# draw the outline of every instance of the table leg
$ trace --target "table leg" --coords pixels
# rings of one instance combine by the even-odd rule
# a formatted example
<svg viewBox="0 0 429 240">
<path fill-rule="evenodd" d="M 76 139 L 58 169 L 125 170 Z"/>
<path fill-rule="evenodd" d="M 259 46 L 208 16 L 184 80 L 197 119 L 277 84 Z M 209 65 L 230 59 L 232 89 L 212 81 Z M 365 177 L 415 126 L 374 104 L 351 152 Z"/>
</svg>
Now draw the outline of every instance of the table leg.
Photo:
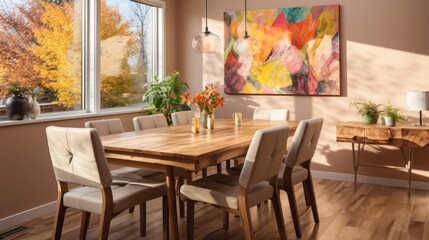
<svg viewBox="0 0 429 240">
<path fill-rule="evenodd" d="M 361 143 L 358 143 L 358 146 L 356 151 L 354 143 L 352 143 L 353 164 L 353 165 L 354 171 L 354 176 L 355 190 L 357 190 L 357 172 L 360 164 L 360 160 L 361 160 L 365 145 L 363 142 L 361 147 Z"/>
<path fill-rule="evenodd" d="M 412 172 L 413 156 L 413 148 L 409 148 L 408 153 L 407 155 L 404 147 L 401 147 L 401 152 L 403 157 L 406 164 L 406 168 L 408 173 L 408 196 L 410 196 L 411 192 Z"/>
<path fill-rule="evenodd" d="M 170 235 L 173 240 L 178 240 L 179 238 L 178 224 L 178 220 L 176 202 L 175 180 L 174 175 L 174 170 L 172 166 L 167 166 L 166 169 L 166 182 L 167 186 L 168 202 L 169 214 L 170 220 L 169 218 L 170 228 L 171 234 Z"/>
</svg>

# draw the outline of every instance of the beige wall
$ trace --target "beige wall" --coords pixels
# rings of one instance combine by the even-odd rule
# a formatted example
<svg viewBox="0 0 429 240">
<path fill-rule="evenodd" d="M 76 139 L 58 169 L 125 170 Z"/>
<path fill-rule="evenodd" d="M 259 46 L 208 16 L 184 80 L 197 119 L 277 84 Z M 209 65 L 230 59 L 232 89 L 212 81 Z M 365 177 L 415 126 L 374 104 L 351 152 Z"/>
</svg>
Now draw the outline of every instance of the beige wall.
<svg viewBox="0 0 429 240">
<path fill-rule="evenodd" d="M 243 112 L 245 117 L 251 118 L 255 106 L 289 108 L 291 112 L 290 118 L 296 120 L 322 116 L 325 120 L 318 151 L 313 163 L 313 169 L 337 173 L 353 173 L 351 161 L 351 145 L 335 142 L 335 123 L 350 120 L 360 120 L 355 110 L 349 108 L 350 99 L 364 99 L 382 103 L 389 101 L 398 107 L 415 122 L 419 114 L 407 111 L 406 98 L 406 91 L 413 89 L 429 90 L 429 31 L 427 31 L 429 1 L 425 0 L 408 1 L 398 0 L 363 0 L 359 1 L 339 0 L 290 0 L 286 1 L 272 0 L 247 0 L 248 9 L 257 9 L 334 4 L 340 4 L 341 52 L 341 83 L 342 97 L 304 97 L 282 96 L 227 95 L 224 109 L 216 111 L 216 117 L 230 117 L 233 112 L 238 111 Z M 191 38 L 203 29 L 204 11 L 204 0 L 179 0 L 179 27 L 180 36 L 179 47 L 179 67 L 194 93 L 201 90 L 205 82 L 216 83 L 223 88 L 223 47 L 215 54 L 198 55 L 193 52 L 191 46 Z M 223 12 L 244 9 L 244 1 L 212 0 L 209 4 L 209 29 L 223 38 Z M 391 163 L 402 166 L 399 150 L 376 148 L 366 155 L 372 161 Z M 429 171 L 428 150 L 417 150 L 416 155 L 414 180 L 429 182 Z M 362 175 L 406 179 L 406 173 L 395 170 L 362 167 L 358 173 Z M 429 113 L 424 114 L 429 118 Z"/>
<path fill-rule="evenodd" d="M 48 150 L 45 131 L 45 128 L 50 125 L 77 127 L 83 127 L 84 122 L 95 119 L 119 117 L 122 119 L 124 126 L 127 131 L 133 130 L 132 122 L 132 118 L 137 115 L 142 115 L 142 113 L 135 113 L 133 114 L 127 114 L 59 121 L 11 126 L 0 126 L 0 219 L 49 203 L 56 200 L 56 185 Z M 166 4 L 166 37 L 167 41 L 166 46 L 166 71 L 169 72 L 177 69 L 177 50 L 176 41 L 178 32 L 176 27 L 177 21 L 177 0 L 165 0 Z"/>
<path fill-rule="evenodd" d="M 289 108 L 291 112 L 291 119 L 302 119 L 320 116 L 326 118 L 318 152 L 313 165 L 315 170 L 343 173 L 352 173 L 350 145 L 335 143 L 335 123 L 347 120 L 358 120 L 356 112 L 348 107 L 350 99 L 369 99 L 383 104 L 389 100 L 415 120 L 417 113 L 406 111 L 406 89 L 429 89 L 429 33 L 425 25 L 429 20 L 429 15 L 425 14 L 429 6 L 429 1 L 423 0 L 409 1 L 397 0 L 325 1 L 293 0 L 284 1 L 274 0 L 248 0 L 248 9 L 254 9 L 327 4 L 340 4 L 341 18 L 341 71 L 343 97 L 301 97 L 279 96 L 226 96 L 225 108 L 216 112 L 216 117 L 230 117 L 232 112 L 241 111 L 250 119 L 254 107 L 260 106 Z M 56 200 L 56 188 L 51 165 L 48 154 L 44 130 L 48 125 L 69 126 L 82 126 L 90 118 L 24 125 L 0 127 L 0 219 Z M 184 79 L 189 83 L 193 92 L 200 91 L 204 82 L 214 82 L 223 85 L 223 53 L 221 49 L 217 54 L 201 56 L 194 53 L 191 48 L 191 38 L 201 30 L 204 13 L 204 0 L 167 0 L 167 36 L 166 67 L 168 73 L 176 69 L 181 71 Z M 210 0 L 209 5 L 209 29 L 223 38 L 223 11 L 242 9 L 245 1 L 218 0 Z M 428 155 L 428 151 L 417 151 L 414 180 L 429 182 L 429 164 L 423 157 Z M 375 149 L 369 156 L 376 161 L 392 161 L 400 165 L 399 153 L 392 150 Z M 370 169 L 361 168 L 360 174 L 365 175 L 406 179 L 405 173 L 390 170 Z M 136 114 L 120 115 L 128 131 L 132 129 L 131 120 Z M 382 151 L 383 155 L 375 154 Z"/>
</svg>

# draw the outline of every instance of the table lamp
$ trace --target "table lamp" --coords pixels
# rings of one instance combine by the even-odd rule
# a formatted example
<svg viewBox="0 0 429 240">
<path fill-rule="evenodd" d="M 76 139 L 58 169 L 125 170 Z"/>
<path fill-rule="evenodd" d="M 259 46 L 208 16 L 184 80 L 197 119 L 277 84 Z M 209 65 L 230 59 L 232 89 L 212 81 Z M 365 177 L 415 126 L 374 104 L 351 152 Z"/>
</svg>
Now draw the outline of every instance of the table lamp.
<svg viewBox="0 0 429 240">
<path fill-rule="evenodd" d="M 419 111 L 420 121 L 420 126 L 424 125 L 423 124 L 422 121 L 422 111 L 425 111 L 429 110 L 429 91 L 417 91 L 411 90 L 407 92 L 407 97 L 408 109 L 411 110 Z"/>
</svg>

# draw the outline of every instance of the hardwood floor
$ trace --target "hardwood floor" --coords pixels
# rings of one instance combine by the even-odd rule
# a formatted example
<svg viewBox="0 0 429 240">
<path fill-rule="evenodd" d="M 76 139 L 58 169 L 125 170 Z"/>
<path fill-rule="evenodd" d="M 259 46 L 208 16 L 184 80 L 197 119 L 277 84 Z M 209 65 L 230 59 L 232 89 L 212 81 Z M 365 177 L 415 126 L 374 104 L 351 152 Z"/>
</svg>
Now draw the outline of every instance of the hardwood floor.
<svg viewBox="0 0 429 240">
<path fill-rule="evenodd" d="M 412 190 L 411 197 L 408 197 L 406 188 L 399 188 L 367 184 L 358 184 L 356 192 L 353 182 L 314 179 L 315 188 L 320 218 L 320 224 L 314 224 L 311 211 L 305 204 L 302 188 L 298 185 L 296 189 L 298 205 L 303 233 L 303 239 L 429 239 L 429 191 L 419 190 Z M 230 231 L 224 231 L 222 227 L 222 215 L 220 211 L 207 204 L 195 204 L 195 239 L 243 239 L 239 218 L 230 216 Z M 267 202 L 259 208 L 255 207 L 250 210 L 256 239 L 279 239 L 272 204 Z M 109 239 L 139 239 L 138 210 L 131 214 L 125 211 L 112 220 Z M 5 239 L 50 239 L 54 215 L 50 214 L 23 224 L 30 228 Z M 147 212 L 148 216 L 147 235 L 144 239 L 162 239 L 161 199 L 148 202 Z M 80 212 L 68 210 L 63 231 L 62 240 L 78 239 L 80 223 Z M 296 239 L 286 194 L 282 190 L 281 198 L 288 239 Z M 93 214 L 89 228 L 87 239 L 97 239 L 98 217 Z M 179 224 L 181 239 L 186 239 L 186 219 L 179 219 Z"/>
</svg>

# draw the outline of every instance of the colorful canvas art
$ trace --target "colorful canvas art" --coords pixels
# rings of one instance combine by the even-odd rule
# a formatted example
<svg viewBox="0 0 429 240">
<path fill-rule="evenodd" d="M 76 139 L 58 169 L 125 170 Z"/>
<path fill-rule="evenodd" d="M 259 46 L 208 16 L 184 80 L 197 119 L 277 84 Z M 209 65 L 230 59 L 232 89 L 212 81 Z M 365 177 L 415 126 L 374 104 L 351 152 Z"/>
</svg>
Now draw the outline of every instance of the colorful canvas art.
<svg viewBox="0 0 429 240">
<path fill-rule="evenodd" d="M 247 10 L 247 33 L 258 41 L 258 49 L 254 55 L 248 54 L 237 54 L 233 47 L 235 40 L 244 35 L 244 11 L 227 12 L 224 14 L 225 38 L 224 72 L 225 94 L 266 94 L 301 95 L 340 95 L 340 89 L 339 16 L 339 5 L 286 8 L 258 10 Z"/>
</svg>

